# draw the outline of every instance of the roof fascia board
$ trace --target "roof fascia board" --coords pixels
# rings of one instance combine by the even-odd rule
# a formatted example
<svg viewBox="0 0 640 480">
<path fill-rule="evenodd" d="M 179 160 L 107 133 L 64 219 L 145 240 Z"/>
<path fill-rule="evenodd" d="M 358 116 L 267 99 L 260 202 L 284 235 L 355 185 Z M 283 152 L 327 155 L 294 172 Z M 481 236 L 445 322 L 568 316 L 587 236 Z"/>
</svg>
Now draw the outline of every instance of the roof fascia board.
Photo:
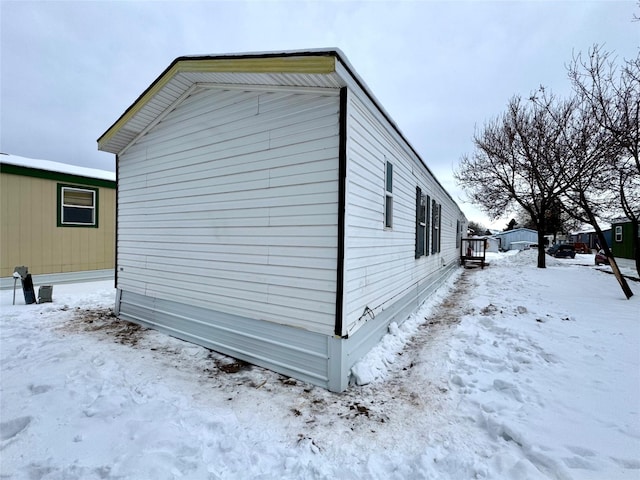
<svg viewBox="0 0 640 480">
<path fill-rule="evenodd" d="M 185 59 L 178 62 L 180 72 L 210 72 L 231 73 L 235 72 L 248 73 L 290 73 L 313 74 L 328 74 L 334 71 L 335 62 L 333 57 L 323 56 L 313 57 L 309 56 L 293 57 L 236 58 L 203 59 Z"/>
</svg>

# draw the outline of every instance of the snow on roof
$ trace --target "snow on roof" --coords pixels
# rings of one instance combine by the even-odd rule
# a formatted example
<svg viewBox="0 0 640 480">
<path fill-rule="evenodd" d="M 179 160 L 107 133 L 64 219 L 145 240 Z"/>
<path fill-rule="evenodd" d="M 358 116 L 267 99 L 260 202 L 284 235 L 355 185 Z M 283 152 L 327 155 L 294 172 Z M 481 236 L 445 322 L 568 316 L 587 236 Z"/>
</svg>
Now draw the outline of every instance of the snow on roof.
<svg viewBox="0 0 640 480">
<path fill-rule="evenodd" d="M 512 230 L 503 231 L 498 233 L 494 234 L 494 236 L 500 236 L 509 235 L 515 232 L 522 232 L 524 231 L 533 233 L 537 234 L 537 232 L 538 231 L 523 227 L 519 227 L 521 228 L 516 228 Z"/>
<path fill-rule="evenodd" d="M 34 159 L 4 153 L 0 153 L 0 163 L 55 172 L 75 175 L 85 177 L 112 181 L 116 181 L 116 176 L 114 172 L 68 164 L 46 160 Z"/>
</svg>

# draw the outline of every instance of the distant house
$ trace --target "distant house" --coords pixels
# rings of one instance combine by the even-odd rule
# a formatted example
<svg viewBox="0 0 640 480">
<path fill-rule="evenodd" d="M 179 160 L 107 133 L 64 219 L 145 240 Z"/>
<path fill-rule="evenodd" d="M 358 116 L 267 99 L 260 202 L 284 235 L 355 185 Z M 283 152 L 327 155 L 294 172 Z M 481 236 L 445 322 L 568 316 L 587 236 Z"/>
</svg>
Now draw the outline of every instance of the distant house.
<svg viewBox="0 0 640 480">
<path fill-rule="evenodd" d="M 349 385 L 351 367 L 383 337 L 392 321 L 400 323 L 457 269 L 461 237 L 467 226 L 466 218 L 449 193 L 444 189 L 339 50 L 324 50 L 182 57 L 176 59 L 98 140 L 98 149 L 116 154 L 118 177 L 118 232 L 116 276 L 118 316 L 258 365 L 338 392 Z"/>
<path fill-rule="evenodd" d="M 569 243 L 584 243 L 591 249 L 597 249 L 601 246 L 597 234 L 593 229 L 588 231 L 571 233 L 569 236 Z M 610 228 L 603 230 L 603 233 L 608 246 L 611 247 L 611 229 Z"/>
<path fill-rule="evenodd" d="M 500 249 L 506 251 L 514 249 L 521 250 L 527 248 L 532 244 L 537 244 L 538 240 L 538 232 L 534 230 L 526 228 L 519 228 L 501 232 L 494 235 L 494 237 L 500 241 Z"/>
<path fill-rule="evenodd" d="M 640 245 L 640 226 L 636 222 L 635 229 L 633 222 L 625 218 L 612 222 L 611 231 L 611 250 L 614 257 L 620 258 L 635 259 L 635 255 L 634 246 Z"/>
<path fill-rule="evenodd" d="M 7 287 L 16 266 L 27 266 L 35 279 L 42 278 L 58 281 L 72 281 L 91 278 L 107 278 L 113 275 L 115 252 L 115 205 L 116 183 L 114 173 L 49 161 L 31 159 L 13 155 L 0 154 L 0 275 L 3 279 L 2 286 Z"/>
</svg>

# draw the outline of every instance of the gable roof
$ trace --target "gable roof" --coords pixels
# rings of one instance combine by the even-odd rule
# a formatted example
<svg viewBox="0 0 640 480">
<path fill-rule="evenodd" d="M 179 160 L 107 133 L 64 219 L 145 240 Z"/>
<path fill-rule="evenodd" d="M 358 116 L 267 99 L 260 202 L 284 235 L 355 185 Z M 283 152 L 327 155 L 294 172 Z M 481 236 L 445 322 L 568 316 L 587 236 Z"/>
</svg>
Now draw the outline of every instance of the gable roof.
<svg viewBox="0 0 640 480">
<path fill-rule="evenodd" d="M 119 153 L 138 137 L 146 132 L 199 84 L 277 86 L 333 88 L 337 89 L 347 85 L 346 77 L 350 76 L 355 77 L 343 54 L 337 49 L 313 49 L 300 51 L 212 55 L 178 57 L 160 75 L 98 140 L 98 149 L 113 153 Z"/>
</svg>

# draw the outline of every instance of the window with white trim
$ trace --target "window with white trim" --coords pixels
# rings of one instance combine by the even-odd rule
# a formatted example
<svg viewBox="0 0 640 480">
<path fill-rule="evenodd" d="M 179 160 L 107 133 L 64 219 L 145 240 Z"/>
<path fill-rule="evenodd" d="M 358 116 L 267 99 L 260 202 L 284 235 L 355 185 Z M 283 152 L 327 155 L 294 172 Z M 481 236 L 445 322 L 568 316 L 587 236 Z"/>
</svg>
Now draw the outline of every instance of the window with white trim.
<svg viewBox="0 0 640 480">
<path fill-rule="evenodd" d="M 98 227 L 97 209 L 98 191 L 99 190 L 92 188 L 58 184 L 58 226 L 81 226 Z"/>
<path fill-rule="evenodd" d="M 616 226 L 615 229 L 615 241 L 618 242 L 622 242 L 623 240 L 623 227 L 621 226 Z"/>
<path fill-rule="evenodd" d="M 391 229 L 393 225 L 393 165 L 387 161 L 385 171 L 385 187 L 384 210 L 384 224 L 386 229 Z"/>
<path fill-rule="evenodd" d="M 429 244 L 430 246 L 430 231 L 429 227 L 431 219 L 431 199 L 428 194 L 426 197 L 426 211 L 425 226 L 426 224 L 425 233 L 425 253 L 427 256 L 430 255 Z"/>
<path fill-rule="evenodd" d="M 441 209 L 441 205 L 437 203 L 435 199 L 432 202 L 432 210 L 431 214 L 432 226 L 431 253 L 436 253 L 440 252 L 440 245 Z"/>
<path fill-rule="evenodd" d="M 426 213 L 427 209 L 426 202 L 426 197 L 422 192 L 420 188 L 416 186 L 416 238 L 415 259 L 425 255 L 427 248 L 426 244 L 427 234 L 427 222 Z"/>
<path fill-rule="evenodd" d="M 431 200 L 428 195 L 424 195 L 419 187 L 416 187 L 416 238 L 415 257 L 416 259 L 422 256 L 426 256 L 430 255 L 429 247 L 430 231 L 430 204 Z"/>
</svg>

